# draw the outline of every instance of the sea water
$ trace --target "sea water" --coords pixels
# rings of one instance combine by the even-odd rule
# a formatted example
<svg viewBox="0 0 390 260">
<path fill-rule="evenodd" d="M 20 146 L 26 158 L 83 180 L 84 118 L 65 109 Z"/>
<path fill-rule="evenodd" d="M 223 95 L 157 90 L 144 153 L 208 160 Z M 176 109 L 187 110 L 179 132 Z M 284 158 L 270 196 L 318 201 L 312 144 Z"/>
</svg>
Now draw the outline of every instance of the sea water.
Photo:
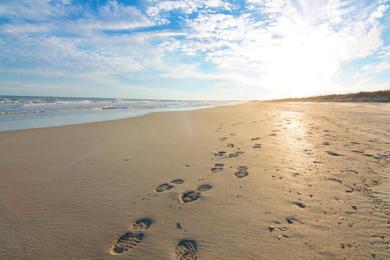
<svg viewBox="0 0 390 260">
<path fill-rule="evenodd" d="M 132 99 L 94 98 L 54 97 L 11 96 L 0 96 L 0 131 L 58 126 L 93 122 L 111 120 L 144 115 L 152 112 L 165 111 L 187 110 L 213 107 L 232 104 L 238 102 L 230 101 L 194 101 L 172 100 L 158 100 L 152 99 L 148 100 Z"/>
</svg>

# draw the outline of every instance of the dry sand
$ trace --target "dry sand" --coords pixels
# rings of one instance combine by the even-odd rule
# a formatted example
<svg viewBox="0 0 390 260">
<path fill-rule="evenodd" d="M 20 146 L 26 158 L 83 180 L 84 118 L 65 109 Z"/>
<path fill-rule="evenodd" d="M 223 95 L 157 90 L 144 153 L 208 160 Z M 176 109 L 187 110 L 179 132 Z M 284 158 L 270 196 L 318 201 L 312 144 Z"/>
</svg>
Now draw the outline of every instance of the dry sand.
<svg viewBox="0 0 390 260">
<path fill-rule="evenodd" d="M 390 145 L 390 104 L 302 103 L 267 103 L 253 102 L 239 105 L 192 111 L 156 113 L 137 118 L 71 126 L 0 133 L 0 259 L 174 259 L 186 254 L 203 259 L 390 259 L 390 210 L 375 187 L 386 191 L 385 174 L 389 175 Z"/>
</svg>

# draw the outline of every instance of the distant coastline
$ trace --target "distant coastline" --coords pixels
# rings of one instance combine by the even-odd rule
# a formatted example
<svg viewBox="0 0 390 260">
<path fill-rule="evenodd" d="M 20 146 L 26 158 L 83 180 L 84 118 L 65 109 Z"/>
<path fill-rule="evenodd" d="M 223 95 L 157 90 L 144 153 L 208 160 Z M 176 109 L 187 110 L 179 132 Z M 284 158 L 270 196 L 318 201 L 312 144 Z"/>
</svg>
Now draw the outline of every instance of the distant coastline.
<svg viewBox="0 0 390 260">
<path fill-rule="evenodd" d="M 286 98 L 284 99 L 268 100 L 272 102 L 279 101 L 290 101 L 295 102 L 293 101 L 316 102 L 386 102 L 390 102 L 390 88 L 389 90 L 385 90 L 370 92 L 362 92 L 346 94 L 336 94 L 317 96 L 297 98 Z"/>
</svg>

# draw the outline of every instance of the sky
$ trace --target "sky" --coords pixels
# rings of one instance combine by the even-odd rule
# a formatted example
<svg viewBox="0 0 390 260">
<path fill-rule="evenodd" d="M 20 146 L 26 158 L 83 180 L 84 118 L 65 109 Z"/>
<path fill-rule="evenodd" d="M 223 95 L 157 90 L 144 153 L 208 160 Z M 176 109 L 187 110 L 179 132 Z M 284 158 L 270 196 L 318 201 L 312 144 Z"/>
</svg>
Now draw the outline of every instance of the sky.
<svg viewBox="0 0 390 260">
<path fill-rule="evenodd" d="M 223 0 L 129 0 L 125 1 L 109 0 L 78 1 L 70 0 L 0 0 L 0 94 L 16 95 L 173 99 L 252 100 L 377 90 L 390 88 L 390 0 L 331 0 L 327 1 L 305 0 L 247 0 L 243 1 Z"/>
</svg>

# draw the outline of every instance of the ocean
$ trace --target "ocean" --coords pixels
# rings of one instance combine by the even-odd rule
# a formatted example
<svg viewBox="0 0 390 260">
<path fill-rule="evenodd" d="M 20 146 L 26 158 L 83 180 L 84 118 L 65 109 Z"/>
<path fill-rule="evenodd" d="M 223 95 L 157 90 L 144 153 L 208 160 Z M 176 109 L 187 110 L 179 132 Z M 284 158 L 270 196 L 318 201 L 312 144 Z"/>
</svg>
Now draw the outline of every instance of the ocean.
<svg viewBox="0 0 390 260">
<path fill-rule="evenodd" d="M 235 101 L 194 101 L 172 100 L 138 99 L 93 98 L 63 97 L 12 96 L 0 96 L 0 131 L 48 127 L 85 123 L 102 121 L 133 117 L 144 115 L 152 112 L 167 111 L 190 110 L 194 109 L 207 108 L 238 103 Z"/>
</svg>

